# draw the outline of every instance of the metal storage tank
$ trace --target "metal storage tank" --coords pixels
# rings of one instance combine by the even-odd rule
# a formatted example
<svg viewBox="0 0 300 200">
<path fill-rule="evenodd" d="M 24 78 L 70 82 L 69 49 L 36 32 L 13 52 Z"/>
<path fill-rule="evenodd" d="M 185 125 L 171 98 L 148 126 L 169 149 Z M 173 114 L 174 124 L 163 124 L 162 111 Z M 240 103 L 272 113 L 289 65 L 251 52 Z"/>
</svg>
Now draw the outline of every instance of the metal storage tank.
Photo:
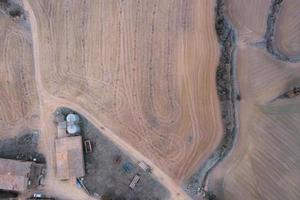
<svg viewBox="0 0 300 200">
<path fill-rule="evenodd" d="M 77 125 L 74 124 L 67 126 L 67 132 L 70 134 L 75 134 L 80 133 L 80 127 Z"/>
<path fill-rule="evenodd" d="M 76 114 L 74 114 L 70 113 L 72 114 L 68 114 L 66 118 L 67 122 L 69 122 L 78 123 L 79 121 L 79 116 Z"/>
</svg>

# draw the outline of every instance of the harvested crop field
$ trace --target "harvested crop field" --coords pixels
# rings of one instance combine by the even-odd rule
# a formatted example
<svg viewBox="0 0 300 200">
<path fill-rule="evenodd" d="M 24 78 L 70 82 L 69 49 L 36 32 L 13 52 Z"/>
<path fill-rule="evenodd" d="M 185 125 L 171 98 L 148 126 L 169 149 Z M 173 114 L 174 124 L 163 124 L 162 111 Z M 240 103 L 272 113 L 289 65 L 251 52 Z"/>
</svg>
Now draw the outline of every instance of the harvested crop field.
<svg viewBox="0 0 300 200">
<path fill-rule="evenodd" d="M 162 199 L 181 200 L 193 198 L 200 199 L 216 195 L 217 199 L 234 200 L 287 199 L 300 200 L 300 158 L 300 125 L 300 71 L 299 2 L 295 0 L 166 0 L 55 0 L 51 1 L 37 0 L 0 0 L 0 109 L 0 152 L 3 157 L 22 157 L 26 160 L 44 155 L 47 165 L 46 187 L 40 189 L 46 194 L 67 199 L 89 199 L 106 194 L 119 198 Z M 85 155 L 86 175 L 83 181 L 92 194 L 76 187 L 76 178 L 61 182 L 56 176 L 56 149 L 54 144 L 57 137 L 66 136 L 66 130 L 62 129 L 70 122 L 55 123 L 53 113 L 60 107 L 67 107 L 77 112 L 88 125 L 82 129 L 84 137 L 91 139 L 95 148 L 93 153 Z M 38 132 L 39 143 L 34 140 L 30 148 L 18 144 L 18 139 L 33 130 Z M 138 161 L 143 161 L 151 166 L 153 177 L 137 168 Z M 128 184 L 138 172 L 142 177 L 134 192 L 129 189 Z M 124 160 L 113 164 L 109 161 L 116 153 Z M 123 164 L 134 163 L 131 173 L 124 169 Z M 28 158 L 21 154 L 27 150 Z M 14 147 L 10 153 L 8 146 Z"/>
<path fill-rule="evenodd" d="M 82 108 L 81 112 L 89 113 L 122 140 L 139 151 L 178 183 L 188 177 L 212 151 L 218 143 L 222 135 L 219 106 L 216 93 L 215 74 L 218 59 L 219 49 L 214 28 L 214 3 L 210 1 L 167 1 L 77 1 L 72 3 L 68 1 L 28 1 L 28 8 L 32 13 L 31 24 L 33 32 L 36 51 L 36 66 L 39 70 L 41 89 L 46 91 L 48 95 L 69 101 Z"/>
<path fill-rule="evenodd" d="M 34 129 L 38 129 L 39 117 L 39 113 L 38 98 L 34 76 L 32 44 L 30 29 L 23 19 L 14 20 L 10 17 L 2 13 L 1 3 L 0 5 L 0 57 L 1 55 L 0 64 L 0 138 L 5 138 L 15 136 L 24 130 L 29 128 Z"/>
<path fill-rule="evenodd" d="M 298 57 L 299 60 L 300 50 L 300 15 L 299 11 L 300 7 L 300 2 L 296 0 L 286 0 L 281 3 L 282 4 L 279 15 L 278 16 L 278 20 L 276 25 L 275 38 L 275 43 L 277 46 L 278 50 L 279 50 L 283 53 L 291 57 Z"/>
<path fill-rule="evenodd" d="M 256 42 L 260 42 L 266 31 L 267 21 L 261 19 L 266 19 L 268 15 L 269 11 L 269 7 L 272 0 L 251 0 L 249 3 L 249 0 L 235 0 L 227 1 L 229 0 L 224 0 L 226 7 L 228 17 L 230 17 L 230 21 L 233 23 L 235 28 L 239 30 L 239 35 L 238 39 L 241 45 L 243 44 L 247 44 Z"/>
<path fill-rule="evenodd" d="M 290 199 L 295 200 L 300 198 L 299 180 L 300 168 L 299 152 L 300 148 L 299 119 L 299 109 L 294 109 L 300 105 L 300 99 L 296 96 L 293 98 L 281 98 L 281 96 L 297 85 L 300 79 L 300 64 L 290 60 L 276 52 L 277 49 L 273 50 L 268 49 L 268 35 L 261 34 L 257 35 L 258 31 L 270 29 L 286 31 L 280 21 L 280 17 L 285 11 L 281 11 L 281 6 L 276 18 L 275 27 L 267 26 L 262 21 L 267 22 L 269 15 L 275 16 L 275 13 L 270 12 L 277 1 L 259 1 L 265 4 L 266 11 L 261 11 L 268 14 L 263 18 L 266 20 L 258 20 L 255 26 L 248 27 L 249 29 L 246 35 L 246 44 L 244 41 L 245 36 L 243 27 L 247 25 L 248 20 L 252 21 L 247 14 L 255 7 L 250 3 L 243 7 L 244 10 L 228 9 L 228 18 L 236 29 L 239 37 L 236 44 L 236 54 L 235 63 L 237 70 L 241 96 L 239 117 L 241 121 L 239 125 L 240 129 L 237 138 L 236 145 L 228 157 L 215 168 L 211 174 L 209 180 L 208 187 L 215 192 L 218 198 L 231 200 L 238 199 L 270 199 L 274 200 L 278 199 Z M 241 5 L 231 5 L 233 2 L 227 2 L 226 6 L 229 8 L 242 6 L 243 1 L 234 2 Z M 295 27 L 290 24 L 284 23 L 286 27 Z M 291 1 L 283 1 L 282 6 L 289 3 Z M 289 16 L 292 13 L 284 13 Z"/>
</svg>

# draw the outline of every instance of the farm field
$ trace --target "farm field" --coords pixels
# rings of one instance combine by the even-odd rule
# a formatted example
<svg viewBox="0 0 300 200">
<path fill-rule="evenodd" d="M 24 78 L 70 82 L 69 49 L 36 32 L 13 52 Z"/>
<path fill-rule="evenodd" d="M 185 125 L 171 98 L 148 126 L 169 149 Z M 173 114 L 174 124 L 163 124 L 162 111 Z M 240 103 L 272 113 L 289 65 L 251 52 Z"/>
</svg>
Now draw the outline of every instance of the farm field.
<svg viewBox="0 0 300 200">
<path fill-rule="evenodd" d="M 214 3 L 210 1 L 95 1 L 77 1 L 72 3 L 68 1 L 27 1 L 28 7 L 32 15 L 30 20 L 33 32 L 37 73 L 39 77 L 40 90 L 44 90 L 46 96 L 51 96 L 71 102 L 81 108 L 81 112 L 87 113 L 113 132 L 119 139 L 136 149 L 176 182 L 180 183 L 192 173 L 199 165 L 213 150 L 222 136 L 219 106 L 215 86 L 215 72 L 218 61 L 219 49 L 214 28 Z"/>
<path fill-rule="evenodd" d="M 267 27 L 263 20 L 257 20 L 249 19 L 248 14 L 254 12 L 258 3 L 261 4 L 259 12 L 268 14 L 263 14 L 266 23 L 271 4 L 271 1 L 260 1 L 249 3 L 242 11 L 234 8 L 244 6 L 245 1 L 238 2 L 227 2 L 229 18 L 236 30 L 238 35 L 236 46 L 236 63 L 241 97 L 239 117 L 240 119 L 239 130 L 235 147 L 225 160 L 218 165 L 211 174 L 208 184 L 220 199 L 226 199 L 230 200 L 239 199 L 270 199 L 274 200 L 278 199 L 299 199 L 300 195 L 299 184 L 300 162 L 298 154 L 300 145 L 299 124 L 300 115 L 298 107 L 300 103 L 299 97 L 295 97 L 290 99 L 281 99 L 280 96 L 299 84 L 300 72 L 300 63 L 293 63 L 281 61 L 267 51 L 266 47 L 260 42 L 264 40 L 264 31 Z M 284 9 L 295 9 L 295 5 L 290 1 L 283 1 L 281 9 L 277 16 L 277 20 L 275 24 L 275 45 L 281 43 L 287 45 L 294 38 L 293 45 L 300 45 L 299 41 L 290 34 L 292 28 L 297 29 L 292 23 L 282 22 L 288 18 L 295 18 L 292 10 L 288 12 Z M 292 56 L 298 55 L 292 48 L 287 46 L 290 52 L 282 52 Z M 252 20 L 257 22 L 250 26 Z M 250 20 L 249 25 L 246 23 Z"/>
<path fill-rule="evenodd" d="M 215 80 L 216 69 L 219 57 L 219 46 L 214 26 L 215 12 L 214 14 L 215 3 L 211 1 L 127 1 L 10 1 L 1 2 L 3 26 L 1 37 L 4 44 L 8 42 L 11 48 L 2 45 L 5 58 L 1 65 L 3 86 L 1 110 L 3 123 L 3 136 L 12 137 L 22 122 L 27 125 L 34 124 L 33 128 L 40 129 L 39 152 L 44 155 L 47 162 L 47 189 L 42 189 L 43 193 L 58 196 L 65 190 L 70 190 L 70 193 L 62 194 L 63 199 L 89 199 L 82 191 L 77 190 L 72 182 L 60 182 L 55 177 L 55 152 L 54 143 L 57 131 L 53 123 L 53 114 L 56 108 L 64 106 L 72 109 L 86 117 L 90 121 L 125 152 L 136 160 L 144 160 L 150 165 L 156 178 L 169 190 L 172 199 L 190 199 L 181 189 L 182 182 L 190 176 L 212 152 L 221 140 L 223 134 Z M 26 194 L 20 198 L 25 198 Z"/>
<path fill-rule="evenodd" d="M 300 35 L 299 37 L 300 16 L 299 12 L 298 12 L 300 8 L 300 2 L 296 0 L 287 0 L 282 3 L 282 6 L 278 20 L 278 26 L 277 24 L 276 31 L 275 40 L 278 50 L 287 55 L 293 57 L 299 57 L 300 51 Z"/>
<path fill-rule="evenodd" d="M 39 110 L 38 101 L 39 101 L 36 89 L 36 83 L 34 77 L 34 72 L 32 46 L 31 34 L 27 24 L 11 20 L 8 16 L 0 13 L 0 56 L 1 54 L 0 64 L 0 138 L 5 138 L 18 135 L 20 133 L 30 129 L 38 129 L 39 125 Z"/>
<path fill-rule="evenodd" d="M 0 72 L 0 157 L 46 163 L 47 169 L 46 177 L 37 192 L 64 199 L 89 200 L 104 198 L 120 199 L 201 200 L 214 198 L 228 200 L 265 200 L 300 199 L 300 47 L 300 2 L 295 0 L 135 0 L 50 0 L 0 0 Z M 57 175 L 57 154 L 56 139 L 75 136 L 83 136 L 84 144 L 82 149 L 77 149 L 82 159 L 81 177 L 71 176 L 62 182 Z M 76 124 L 66 120 L 69 113 L 79 116 Z M 19 194 L 19 199 L 25 199 L 37 191 L 33 190 Z M 71 133 L 67 127 L 78 124 L 79 132 Z M 59 107 L 63 112 L 61 121 L 57 120 Z M 69 160 L 65 158 L 64 169 L 69 170 Z M 90 143 L 90 153 L 86 149 L 87 139 Z M 60 153 L 67 157 L 67 150 Z"/>
<path fill-rule="evenodd" d="M 227 14 L 233 24 L 235 29 L 238 29 L 238 35 L 239 33 L 238 39 L 240 45 L 252 43 L 256 42 L 260 42 L 264 36 L 266 29 L 267 24 L 267 20 L 261 20 L 267 18 L 269 11 L 270 4 L 272 0 L 253 0 L 250 2 L 246 0 L 233 0 L 229 1 L 227 0 L 223 2 L 225 2 L 226 6 Z"/>
</svg>

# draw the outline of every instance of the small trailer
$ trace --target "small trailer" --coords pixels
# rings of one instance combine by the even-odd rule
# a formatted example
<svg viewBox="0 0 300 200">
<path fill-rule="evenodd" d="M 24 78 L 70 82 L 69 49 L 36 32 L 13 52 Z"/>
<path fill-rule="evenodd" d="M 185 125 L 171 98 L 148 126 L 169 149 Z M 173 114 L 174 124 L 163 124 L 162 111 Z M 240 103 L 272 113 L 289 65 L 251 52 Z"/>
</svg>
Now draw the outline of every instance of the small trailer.
<svg viewBox="0 0 300 200">
<path fill-rule="evenodd" d="M 85 140 L 84 142 L 85 152 L 87 153 L 91 153 L 92 152 L 92 148 L 91 141 L 89 140 Z"/>
<path fill-rule="evenodd" d="M 150 166 L 145 163 L 146 162 L 141 161 L 139 163 L 138 161 L 138 166 L 146 172 L 151 173 L 151 169 Z"/>
<path fill-rule="evenodd" d="M 133 189 L 134 189 L 136 185 L 139 181 L 141 176 L 139 175 L 141 174 L 136 174 L 129 185 L 130 188 Z"/>
</svg>

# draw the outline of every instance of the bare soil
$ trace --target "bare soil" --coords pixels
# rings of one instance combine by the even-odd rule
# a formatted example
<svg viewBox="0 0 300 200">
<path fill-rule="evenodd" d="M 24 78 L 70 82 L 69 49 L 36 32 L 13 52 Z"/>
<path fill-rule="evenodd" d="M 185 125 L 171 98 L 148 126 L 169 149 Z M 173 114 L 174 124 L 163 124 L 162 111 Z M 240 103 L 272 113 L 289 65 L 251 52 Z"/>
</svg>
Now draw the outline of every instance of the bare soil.
<svg viewBox="0 0 300 200">
<path fill-rule="evenodd" d="M 7 15 L 0 12 L 0 24 L 1 28 L 0 33 L 0 46 L 1 44 L 0 53 L 1 57 L 0 62 L 0 83 L 1 87 L 0 94 L 0 139 L 7 138 L 16 136 L 20 133 L 27 129 L 39 129 L 39 114 L 38 97 L 36 89 L 36 85 L 34 75 L 33 57 L 31 35 L 28 25 L 23 19 L 16 20 Z"/>
<path fill-rule="evenodd" d="M 299 64 L 281 58 L 277 56 L 268 49 L 267 43 L 264 33 L 258 38 L 257 31 L 263 29 L 268 32 L 268 28 L 275 28 L 267 25 L 267 20 L 275 13 L 269 12 L 275 5 L 276 1 L 260 1 L 260 4 L 264 4 L 267 6 L 255 7 L 258 2 L 241 1 L 237 2 L 227 2 L 228 8 L 245 6 L 241 10 L 228 10 L 230 16 L 238 34 L 236 62 L 241 95 L 239 119 L 240 123 L 240 130 L 238 136 L 236 145 L 233 150 L 225 160 L 221 162 L 212 172 L 209 177 L 208 186 L 220 199 L 250 199 L 299 199 L 300 189 L 294 186 L 299 185 L 299 177 L 295 174 L 299 174 L 300 168 L 297 153 L 299 150 L 299 122 L 299 109 L 295 109 L 299 106 L 299 98 L 281 98 L 283 94 L 288 92 L 299 84 L 300 73 Z M 255 8 L 263 13 L 268 13 L 265 17 L 256 21 L 257 25 L 249 29 L 247 36 L 246 44 L 243 26 L 247 26 L 247 21 L 252 22 L 253 18 L 249 18 L 248 13 L 254 11 Z M 260 22 L 265 20 L 265 24 Z M 261 10 L 263 7 L 265 11 Z"/>
<path fill-rule="evenodd" d="M 179 184 L 192 173 L 210 154 L 217 145 L 222 137 L 220 113 L 216 90 L 215 73 L 218 60 L 219 49 L 214 27 L 214 1 L 198 1 L 194 0 L 186 2 L 165 0 L 167 1 L 77 1 L 73 4 L 67 1 L 56 1 L 48 2 L 42 1 L 28 2 L 32 10 L 36 22 L 34 39 L 36 43 L 35 58 L 40 77 L 41 90 L 45 90 L 47 94 L 57 98 L 72 102 L 112 131 L 113 135 L 139 151 L 144 156 L 148 158 L 166 174 Z"/>
<path fill-rule="evenodd" d="M 137 1 L 51 1 L 5 0 L 0 2 L 0 88 L 0 138 L 3 143 L 3 155 L 30 159 L 37 156 L 36 149 L 45 156 L 47 163 L 46 188 L 39 189 L 44 193 L 64 199 L 88 200 L 93 198 L 77 187 L 74 180 L 62 182 L 55 178 L 55 154 L 54 143 L 57 130 L 52 116 L 57 107 L 68 107 L 84 116 L 93 126 L 90 136 L 101 145 L 96 145 L 96 153 L 87 158 L 87 185 L 94 192 L 114 191 L 114 196 L 125 195 L 129 198 L 136 195 L 142 199 L 155 188 L 161 188 L 154 198 L 166 199 L 168 189 L 171 200 L 191 199 L 180 186 L 196 173 L 190 190 L 197 193 L 199 187 L 216 194 L 217 198 L 233 200 L 238 199 L 300 199 L 299 182 L 300 166 L 299 155 L 299 98 L 280 98 L 299 84 L 300 72 L 298 60 L 297 13 L 298 3 L 294 0 L 238 0 L 224 1 L 224 12 L 232 29 L 215 29 L 215 22 L 225 23 L 215 15 L 216 1 L 207 0 L 173 1 L 169 0 Z M 100 148 L 103 141 L 112 142 L 106 148 L 119 148 L 118 152 L 123 159 L 132 161 L 143 160 L 152 167 L 154 178 L 143 175 L 148 185 L 148 191 L 137 187 L 138 194 L 127 192 L 126 183 L 115 179 L 103 170 L 93 171 L 95 163 L 101 164 L 97 158 L 111 155 L 103 153 Z M 40 130 L 38 147 L 34 139 L 19 136 L 27 130 Z M 126 180 L 132 179 L 132 174 L 122 174 L 119 167 L 110 169 Z M 102 183 L 102 178 L 111 182 L 110 186 L 94 187 L 95 183 Z M 240 129 L 235 144 L 231 133 L 237 125 Z M 232 102 L 239 99 L 240 113 L 236 117 L 236 106 Z M 120 184 L 120 191 L 110 190 L 116 181 Z M 9 152 L 8 144 L 14 144 L 15 151 Z M 233 31 L 235 34 L 236 48 L 232 43 Z M 200 166 L 205 170 L 197 174 Z M 240 87 L 240 92 L 235 88 L 238 83 Z M 216 32 L 221 38 L 219 43 Z M 108 176 L 99 178 L 103 173 Z M 224 140 L 227 144 L 224 152 Z M 160 187 L 157 181 L 166 188 Z"/>
<path fill-rule="evenodd" d="M 278 13 L 275 30 L 274 31 L 274 45 L 276 45 L 279 51 L 286 55 L 292 60 L 297 61 L 299 61 L 300 53 L 300 49 L 299 24 L 300 16 L 298 10 L 300 9 L 300 5 L 299 1 L 295 0 L 286 0 L 281 3 L 280 12 Z"/>
</svg>

